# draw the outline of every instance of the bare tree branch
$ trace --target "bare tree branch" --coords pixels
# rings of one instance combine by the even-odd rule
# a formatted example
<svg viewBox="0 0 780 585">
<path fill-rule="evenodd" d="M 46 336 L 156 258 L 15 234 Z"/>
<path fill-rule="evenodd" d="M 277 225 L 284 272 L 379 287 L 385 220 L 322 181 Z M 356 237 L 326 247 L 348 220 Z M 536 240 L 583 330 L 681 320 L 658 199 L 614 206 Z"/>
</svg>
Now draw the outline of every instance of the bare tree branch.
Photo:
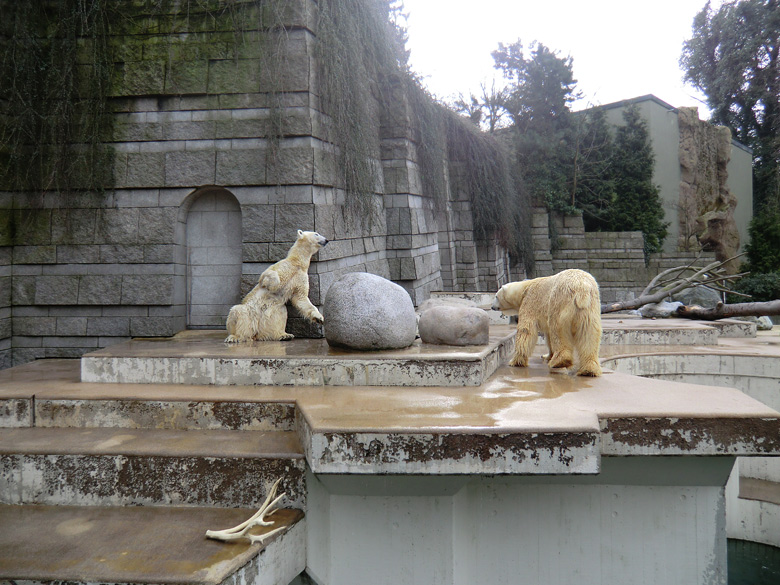
<svg viewBox="0 0 780 585">
<path fill-rule="evenodd" d="M 749 273 L 731 274 L 725 274 L 723 269 L 726 264 L 739 257 L 740 255 L 721 261 L 715 261 L 701 268 L 690 265 L 669 269 L 657 275 L 638 297 L 634 299 L 608 304 L 602 304 L 601 313 L 607 313 L 638 308 L 646 304 L 657 303 L 669 296 L 686 289 L 698 286 L 708 286 L 715 288 L 725 283 L 730 282 L 744 276 Z M 692 275 L 669 281 L 659 282 L 664 276 L 677 272 L 678 276 L 687 271 L 694 271 Z M 655 292 L 650 293 L 651 289 L 660 286 Z M 718 290 L 724 290 L 721 286 Z"/>
</svg>

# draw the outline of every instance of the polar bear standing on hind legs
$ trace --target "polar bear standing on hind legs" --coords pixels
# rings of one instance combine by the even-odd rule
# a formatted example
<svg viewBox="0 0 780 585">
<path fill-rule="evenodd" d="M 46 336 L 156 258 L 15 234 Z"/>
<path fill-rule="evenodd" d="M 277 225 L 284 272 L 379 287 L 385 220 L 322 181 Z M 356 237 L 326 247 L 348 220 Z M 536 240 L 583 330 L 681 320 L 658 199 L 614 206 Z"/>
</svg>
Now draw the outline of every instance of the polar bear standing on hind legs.
<svg viewBox="0 0 780 585">
<path fill-rule="evenodd" d="M 544 357 L 550 368 L 568 368 L 575 364 L 575 355 L 578 362 L 577 376 L 600 376 L 602 372 L 598 359 L 602 332 L 600 296 L 597 282 L 589 273 L 575 269 L 568 269 L 556 275 L 505 284 L 497 293 L 492 309 L 507 312 L 517 311 L 518 323 L 514 353 L 508 365 L 525 367 L 537 341 L 537 332 L 541 331 L 545 335 L 549 352 Z"/>
<path fill-rule="evenodd" d="M 254 340 L 262 341 L 279 340 L 291 340 L 294 336 L 285 331 L 287 319 L 286 303 L 290 301 L 303 317 L 313 322 L 323 324 L 323 316 L 308 299 L 309 288 L 308 273 L 311 257 L 329 241 L 316 232 L 298 230 L 297 239 L 284 259 L 267 268 L 261 275 L 256 286 L 243 298 L 242 303 L 231 308 L 226 321 L 227 337 L 224 342 L 230 343 Z"/>
</svg>

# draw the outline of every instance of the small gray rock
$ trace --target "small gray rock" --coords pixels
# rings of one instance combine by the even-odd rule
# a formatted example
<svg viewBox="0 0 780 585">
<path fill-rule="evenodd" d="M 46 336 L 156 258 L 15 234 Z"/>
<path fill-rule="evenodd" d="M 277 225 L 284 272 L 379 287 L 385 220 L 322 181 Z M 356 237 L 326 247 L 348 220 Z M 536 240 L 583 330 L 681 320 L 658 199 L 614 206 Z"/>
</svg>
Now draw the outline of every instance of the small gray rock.
<svg viewBox="0 0 780 585">
<path fill-rule="evenodd" d="M 638 313 L 645 318 L 666 318 L 671 316 L 683 303 L 679 302 L 671 302 L 663 301 L 658 303 L 652 303 L 644 305 L 638 309 Z"/>
<path fill-rule="evenodd" d="M 741 316 L 734 319 L 750 322 L 756 323 L 757 329 L 763 331 L 772 330 L 774 324 L 771 318 L 767 316 Z"/>
<path fill-rule="evenodd" d="M 417 309 L 417 313 L 420 314 L 434 307 L 443 306 L 474 307 L 477 306 L 475 302 L 467 299 L 457 298 L 429 298 L 420 304 Z"/>
<path fill-rule="evenodd" d="M 427 309 L 421 313 L 418 325 L 421 338 L 424 343 L 461 346 L 470 345 L 486 345 L 489 340 L 489 319 L 487 313 L 480 308 L 442 304 Z"/>
<path fill-rule="evenodd" d="M 346 274 L 333 283 L 327 293 L 322 309 L 324 320 L 324 333 L 329 345 L 361 350 L 399 349 L 412 345 L 416 335 L 416 316 L 413 303 L 407 291 L 400 286 L 382 277 L 367 273 L 357 272 Z"/>
</svg>

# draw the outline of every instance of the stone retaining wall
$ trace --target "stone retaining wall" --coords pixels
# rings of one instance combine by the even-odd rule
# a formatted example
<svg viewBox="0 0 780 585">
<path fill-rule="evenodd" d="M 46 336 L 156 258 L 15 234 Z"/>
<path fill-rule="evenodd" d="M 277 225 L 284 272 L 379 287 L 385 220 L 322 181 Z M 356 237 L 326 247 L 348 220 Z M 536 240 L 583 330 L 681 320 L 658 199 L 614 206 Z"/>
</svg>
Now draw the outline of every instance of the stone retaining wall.
<svg viewBox="0 0 780 585">
<path fill-rule="evenodd" d="M 9 246 L 0 248 L 0 367 L 46 357 L 72 357 L 134 336 L 169 336 L 187 327 L 222 327 L 228 308 L 253 287 L 264 268 L 285 256 L 299 229 L 319 231 L 332 242 L 314 258 L 310 271 L 310 299 L 320 306 L 331 283 L 345 272 L 368 271 L 402 284 L 417 305 L 435 290 L 494 290 L 506 281 L 506 259 L 495 242 L 475 243 L 468 195 L 453 188 L 443 209 L 423 194 L 413 125 L 402 87 L 389 112 L 377 101 L 369 107 L 378 114 L 361 122 L 361 131 L 370 138 L 380 179 L 373 196 L 376 218 L 356 217 L 339 178 L 337 156 L 326 116 L 321 107 L 317 64 L 316 2 L 312 0 L 286 1 L 273 33 L 262 29 L 265 17 L 255 15 L 258 28 L 234 32 L 228 11 L 206 14 L 194 10 L 181 20 L 177 3 L 157 7 L 155 14 L 140 14 L 114 26 L 115 76 L 108 105 L 112 115 L 113 183 L 105 194 L 77 192 L 55 203 L 34 206 L 32 197 L 22 193 L 4 195 L 19 211 L 12 217 L 23 228 Z M 298 335 L 319 335 L 292 311 L 288 330 Z M 144 10 L 138 3 L 127 9 Z"/>
<path fill-rule="evenodd" d="M 670 268 L 694 264 L 702 266 L 715 260 L 714 253 L 697 254 L 692 252 L 654 253 L 645 260 L 643 235 L 640 231 L 622 232 L 585 232 L 581 216 L 553 216 L 554 240 L 556 245 L 552 251 L 551 270 L 538 276 L 555 273 L 568 268 L 579 268 L 592 273 L 600 285 L 601 299 L 603 303 L 630 300 L 639 295 L 647 284 L 659 273 Z M 541 212 L 535 218 L 540 240 L 545 237 Z M 542 267 L 547 258 L 542 254 Z"/>
</svg>

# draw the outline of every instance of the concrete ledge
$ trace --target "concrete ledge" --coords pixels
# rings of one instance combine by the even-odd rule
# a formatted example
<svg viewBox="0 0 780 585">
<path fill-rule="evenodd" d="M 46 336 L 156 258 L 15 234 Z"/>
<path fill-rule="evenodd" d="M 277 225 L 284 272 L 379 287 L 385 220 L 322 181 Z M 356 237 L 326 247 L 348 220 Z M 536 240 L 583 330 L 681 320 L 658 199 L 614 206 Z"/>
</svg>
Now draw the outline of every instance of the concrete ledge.
<svg viewBox="0 0 780 585">
<path fill-rule="evenodd" d="M 739 477 L 739 499 L 754 500 L 780 506 L 780 483 L 776 482 L 753 478 L 745 477 Z"/>
<path fill-rule="evenodd" d="M 666 345 L 704 345 L 708 346 L 717 345 L 719 336 L 718 329 L 702 323 L 684 319 L 634 319 L 627 315 L 627 319 L 611 318 L 602 320 L 603 333 L 602 338 L 602 345 L 648 345 L 653 346 Z"/>
<path fill-rule="evenodd" d="M 165 340 L 136 339 L 82 356 L 81 378 L 83 382 L 182 384 L 248 385 L 375 386 L 478 386 L 488 379 L 505 360 L 513 344 L 512 327 L 496 327 L 488 345 L 457 348 L 425 345 L 417 341 L 413 346 L 401 350 L 369 352 L 349 351 L 331 348 L 324 339 L 296 339 L 286 342 L 255 342 L 233 345 L 223 344 L 224 331 L 189 331 Z"/>
</svg>

